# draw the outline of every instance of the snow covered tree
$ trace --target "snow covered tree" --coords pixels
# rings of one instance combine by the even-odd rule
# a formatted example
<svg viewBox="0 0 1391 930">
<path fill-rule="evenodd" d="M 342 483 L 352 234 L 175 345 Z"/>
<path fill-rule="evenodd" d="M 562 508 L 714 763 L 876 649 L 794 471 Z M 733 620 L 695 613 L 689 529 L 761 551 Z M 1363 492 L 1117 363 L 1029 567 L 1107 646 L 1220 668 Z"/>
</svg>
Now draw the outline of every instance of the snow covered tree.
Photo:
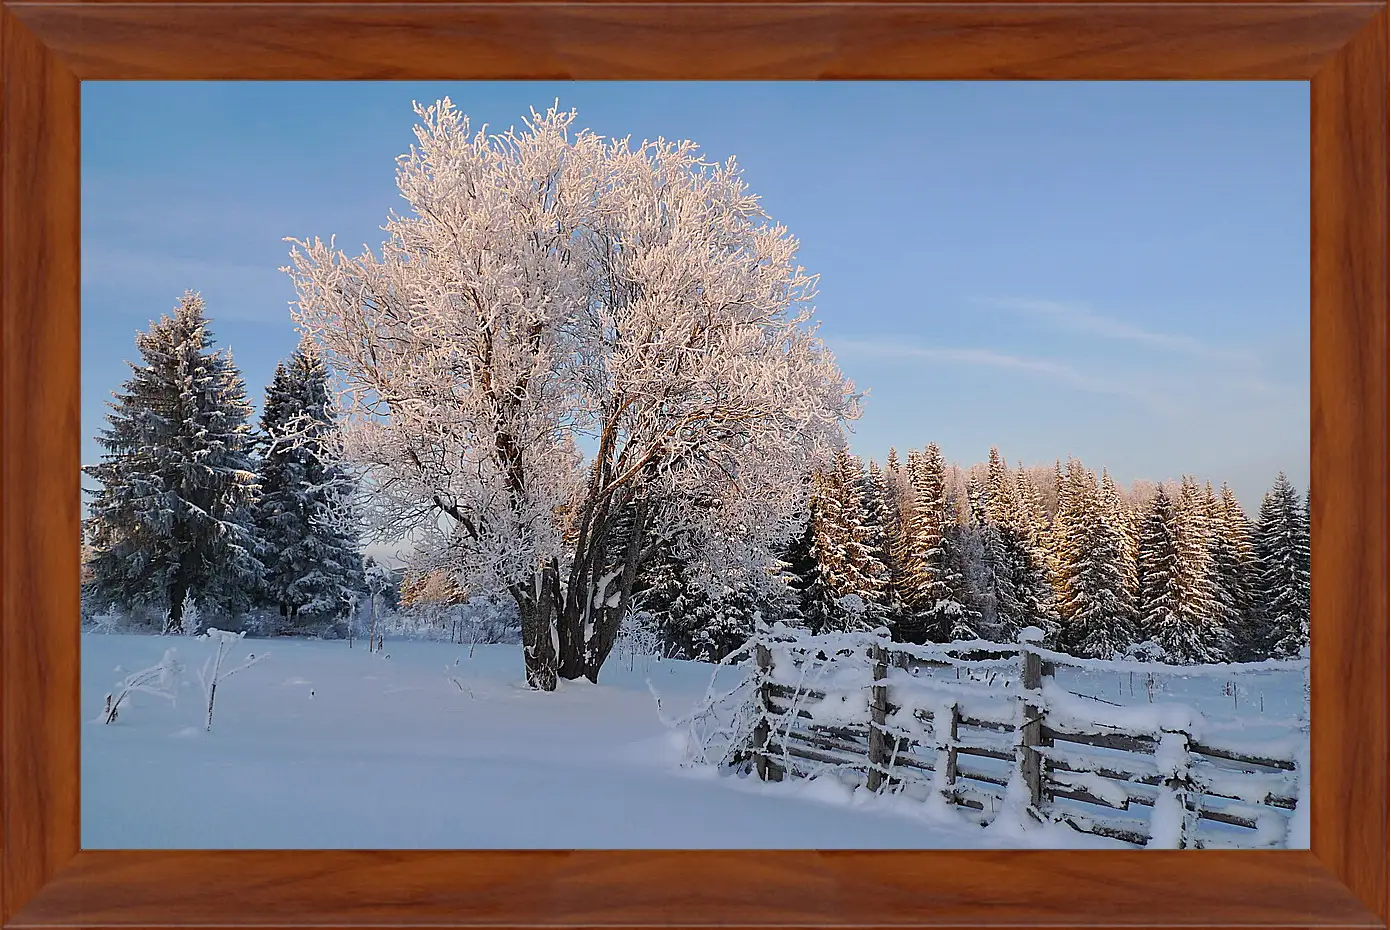
<svg viewBox="0 0 1391 930">
<path fill-rule="evenodd" d="M 1207 495 L 1189 475 L 1181 481 L 1177 502 L 1163 487 L 1158 488 L 1147 509 L 1138 543 L 1139 579 L 1143 637 L 1160 645 L 1167 660 L 1175 663 L 1218 662 L 1229 659 L 1231 651 L 1231 632 L 1218 606 L 1211 553 L 1214 547 Z"/>
<path fill-rule="evenodd" d="M 1214 620 L 1222 629 L 1226 645 L 1227 658 L 1234 660 L 1246 654 L 1245 645 L 1248 640 L 1247 621 L 1252 605 L 1250 578 L 1251 550 L 1247 522 L 1229 486 L 1223 483 L 1221 496 L 1216 495 L 1210 483 L 1205 486 L 1206 507 L 1209 526 L 1209 554 Z"/>
<path fill-rule="evenodd" d="M 1256 535 L 1255 552 L 1259 568 L 1258 595 L 1264 620 L 1267 654 L 1277 657 L 1297 656 L 1309 641 L 1309 539 L 1307 518 L 1296 491 L 1284 473 L 1280 472 L 1262 504 Z"/>
<path fill-rule="evenodd" d="M 1067 539 L 1066 514 L 1064 510 L 1065 484 L 1061 461 L 1056 459 L 1045 499 L 1046 526 L 1043 532 L 1042 546 L 1045 554 L 1045 563 L 1050 581 L 1054 588 L 1056 602 L 1061 604 L 1067 594 L 1065 573 L 1066 565 Z"/>
<path fill-rule="evenodd" d="M 166 632 L 181 630 L 183 606 L 189 598 L 203 606 L 234 614 L 245 609 L 260 579 L 259 544 L 249 526 L 248 510 L 258 490 L 250 453 L 252 444 L 244 384 L 229 354 L 211 350 L 213 341 L 201 296 L 187 291 L 172 312 L 135 337 L 142 363 L 129 363 L 133 373 L 111 403 L 108 424 L 97 439 L 105 451 L 99 464 L 83 470 L 101 484 L 94 490 L 84 534 L 92 550 L 85 594 L 95 610 L 147 608 L 166 612 Z"/>
<path fill-rule="evenodd" d="M 882 483 L 872 483 L 870 473 L 859 458 L 850 454 L 847 448 L 843 447 L 836 452 L 834 463 L 850 571 L 846 593 L 860 597 L 865 606 L 862 622 L 873 629 L 886 622 L 887 608 L 888 569 L 881 555 L 884 548 L 884 506 Z"/>
<path fill-rule="evenodd" d="M 974 638 L 979 616 L 969 602 L 956 514 L 958 508 L 947 492 L 945 466 L 939 447 L 934 443 L 928 445 L 921 455 L 910 453 L 907 470 L 913 483 L 912 505 L 901 532 L 898 558 L 902 566 L 903 576 L 900 596 L 905 606 L 905 615 L 900 624 L 904 638 L 910 641 L 949 640 L 956 631 L 963 638 Z"/>
<path fill-rule="evenodd" d="M 374 488 L 374 530 L 388 540 L 416 533 L 435 559 L 451 561 L 477 590 L 508 593 L 519 605 L 528 683 L 552 691 L 558 676 L 597 678 L 629 606 L 637 571 L 662 536 L 693 526 L 711 546 L 691 563 L 708 575 L 762 573 L 803 520 L 806 492 L 792 476 L 806 473 L 858 412 L 858 397 L 809 325 L 815 281 L 796 262 L 798 244 L 785 228 L 769 222 L 734 162 L 705 162 L 692 142 L 618 142 L 572 128 L 575 112 L 534 113 L 520 131 L 477 132 L 447 99 L 419 111 L 418 145 L 399 161 L 398 184 L 412 212 L 388 219 L 382 252 L 351 259 L 318 240 L 297 243 L 292 253 L 299 325 L 322 344 L 350 399 L 345 445 Z M 631 504 L 636 517 L 617 565 L 608 556 L 615 515 Z"/>
<path fill-rule="evenodd" d="M 1033 481 L 1021 462 L 1015 472 L 1016 499 L 1019 516 L 1019 523 L 1031 546 L 1043 557 L 1048 535 L 1049 519 L 1041 491 Z"/>
<path fill-rule="evenodd" d="M 968 523 L 983 524 L 985 520 L 985 493 L 983 485 L 975 475 L 969 475 L 966 482 L 967 517 Z"/>
<path fill-rule="evenodd" d="M 835 472 L 819 470 L 811 478 L 812 489 L 808 505 L 808 522 L 802 537 L 790 560 L 797 571 L 796 586 L 800 595 L 800 613 L 809 630 L 816 634 L 831 630 L 845 630 L 847 619 L 839 605 L 840 598 L 850 592 L 851 571 L 849 563 L 847 530 L 844 524 L 841 495 L 836 487 Z"/>
<path fill-rule="evenodd" d="M 325 366 L 312 345 L 305 344 L 277 368 L 267 391 L 261 422 L 260 495 L 255 516 L 265 548 L 264 598 L 280 611 L 283 632 L 317 630 L 339 619 L 358 595 L 366 591 L 364 568 L 351 505 L 355 482 L 335 457 L 336 444 L 331 439 L 336 428 Z"/>
<path fill-rule="evenodd" d="M 1018 545 L 1022 551 L 1015 558 L 1015 592 L 1021 606 L 1021 618 L 1028 619 L 1024 626 L 1033 625 L 1045 630 L 1045 643 L 1056 643 L 1060 630 L 1056 604 L 1056 588 L 1050 576 L 1049 559 L 1045 546 L 1048 537 L 1049 523 L 1041 492 L 1021 464 L 1015 475 L 1017 516 L 1015 524 L 1019 531 Z"/>
<path fill-rule="evenodd" d="M 1177 520 L 1172 500 L 1161 486 L 1152 498 L 1143 518 L 1137 544 L 1137 557 L 1140 615 L 1140 638 L 1160 644 L 1166 655 L 1194 654 L 1202 650 L 1197 647 L 1190 648 L 1187 642 L 1196 638 L 1188 628 L 1184 620 L 1179 560 Z"/>
<path fill-rule="evenodd" d="M 950 592 L 949 598 L 937 601 L 938 637 L 948 641 L 983 639 L 983 632 L 994 628 L 996 620 L 995 579 L 987 576 L 982 525 L 961 525 L 954 521 L 944 528 L 942 543 L 946 568 L 943 579 Z"/>
<path fill-rule="evenodd" d="M 830 467 L 813 474 L 809 511 L 810 518 L 798 552 L 791 560 L 800 570 L 797 586 L 802 596 L 801 616 L 814 633 L 880 625 L 886 618 L 887 570 L 876 552 L 882 541 L 877 540 L 864 508 L 864 486 L 867 479 L 860 462 L 843 448 L 836 452 Z M 851 617 L 842 606 L 847 594 L 857 596 L 864 608 Z"/>
<path fill-rule="evenodd" d="M 1181 601 L 1184 622 L 1191 627 L 1190 647 L 1171 656 L 1176 662 L 1222 662 L 1230 655 L 1230 628 L 1220 610 L 1212 556 L 1213 550 L 1213 527 L 1207 495 L 1194 476 L 1186 475 L 1181 478 L 1179 494 L 1175 503 L 1180 572 Z"/>
<path fill-rule="evenodd" d="M 1254 545 L 1254 529 L 1231 488 L 1224 481 L 1217 503 L 1217 534 L 1220 539 L 1215 545 L 1213 557 L 1214 567 L 1219 586 L 1219 596 L 1227 611 L 1236 613 L 1236 623 L 1232 630 L 1232 659 L 1242 661 L 1250 661 L 1265 657 L 1264 629 L 1257 597 L 1258 567 Z"/>
<path fill-rule="evenodd" d="M 1121 547 L 1121 567 L 1133 597 L 1137 589 L 1136 538 L 1135 518 L 1130 504 L 1120 492 L 1107 470 L 1103 468 L 1100 485 L 1099 498 L 1103 515 L 1118 533 Z"/>
<path fill-rule="evenodd" d="M 633 594 L 635 608 L 649 614 L 661 645 L 661 656 L 691 658 L 698 635 L 698 618 L 696 609 L 702 598 L 691 586 L 691 570 L 679 539 L 663 539 L 655 551 L 640 567 Z"/>
<path fill-rule="evenodd" d="M 763 619 L 756 596 L 743 585 L 736 587 L 721 584 L 715 591 L 699 598 L 693 606 L 693 640 L 688 657 L 698 661 L 719 662 L 744 643 L 752 636 L 759 621 Z"/>
<path fill-rule="evenodd" d="M 1074 458 L 1068 464 L 1055 519 L 1055 538 L 1060 540 L 1059 562 L 1063 593 L 1059 603 L 1062 645 L 1070 652 L 1083 657 L 1110 658 L 1136 640 L 1134 603 L 1122 564 L 1123 554 L 1121 534 L 1106 517 L 1094 473 L 1089 472 Z"/>
<path fill-rule="evenodd" d="M 1052 594 L 1046 576 L 1041 553 L 1036 547 L 1038 525 L 1036 493 L 1025 479 L 1010 472 L 996 448 L 991 448 L 972 531 L 979 537 L 980 563 L 973 573 L 971 585 L 980 598 L 981 634 L 1000 642 L 1014 642 L 1019 630 L 1032 625 L 1056 633 L 1056 620 L 1052 608 Z"/>
<path fill-rule="evenodd" d="M 861 484 L 861 493 L 865 525 L 865 543 L 877 565 L 871 563 L 870 567 L 876 575 L 878 596 L 875 601 L 883 622 L 893 627 L 902 611 L 893 587 L 893 579 L 896 573 L 894 562 L 894 543 L 899 533 L 898 502 L 887 477 L 876 462 L 871 460 Z"/>
</svg>

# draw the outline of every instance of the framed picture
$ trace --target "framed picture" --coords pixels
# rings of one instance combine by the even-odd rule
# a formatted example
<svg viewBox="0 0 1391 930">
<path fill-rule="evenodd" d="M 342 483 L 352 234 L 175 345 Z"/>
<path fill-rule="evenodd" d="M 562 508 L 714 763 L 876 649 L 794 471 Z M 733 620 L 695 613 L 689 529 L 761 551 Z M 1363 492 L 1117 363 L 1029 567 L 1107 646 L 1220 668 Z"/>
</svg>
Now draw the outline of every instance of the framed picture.
<svg viewBox="0 0 1391 930">
<path fill-rule="evenodd" d="M 0 621 L 0 924 L 231 925 L 1387 925 L 1387 9 L 1385 4 L 4 4 L 3 49 L 3 617 Z M 1226 301 L 1245 314 L 1221 333 L 1289 319 L 1283 358 L 1310 373 L 1288 395 L 1250 355 L 1198 338 L 1181 312 L 1152 322 L 1025 294 L 1028 277 L 996 277 L 1014 292 L 952 295 L 977 314 L 1009 315 L 1019 346 L 924 342 L 912 316 L 831 316 L 819 340 L 805 331 L 816 286 L 810 215 L 778 192 L 813 182 L 831 202 L 887 198 L 885 177 L 949 174 L 989 209 L 987 166 L 932 159 L 889 120 L 929 112 L 965 153 L 990 148 L 951 114 L 988 111 L 1008 89 L 1057 137 L 1094 149 L 1116 123 L 1067 119 L 1065 97 L 1092 113 L 1137 100 L 1130 124 L 1155 136 L 1146 153 L 1119 145 L 1090 164 L 1092 185 L 1145 187 L 1134 202 L 1200 197 L 1238 216 L 1231 239 L 1170 227 L 1173 262 L 1220 250 L 1252 292 Z M 185 242 L 187 291 L 153 307 L 140 285 L 172 288 L 173 277 L 149 262 L 140 223 L 164 226 L 165 242 L 196 237 L 206 192 L 239 173 L 163 135 L 181 113 L 207 146 L 238 159 L 236 119 L 281 119 L 319 172 L 352 174 L 321 150 L 335 132 L 380 137 L 410 207 L 360 259 L 325 240 L 338 228 L 285 243 L 290 312 L 217 347 L 220 272 L 245 293 L 257 271 L 220 242 L 222 267 Z M 1169 457 L 1199 456 L 1201 479 L 1150 449 L 1157 471 L 1024 453 L 1032 467 L 954 439 L 899 399 L 927 361 L 1053 380 L 1188 435 L 1160 443 Z M 83 84 L 160 81 L 416 79 L 415 148 L 386 140 L 399 124 L 348 102 L 409 89 L 397 84 Z M 1212 408 L 1222 365 L 1269 417 L 1263 432 L 1222 430 L 1215 411 L 1175 419 L 1176 355 L 1185 398 Z M 844 179 L 818 174 L 814 132 L 790 112 L 853 138 L 876 120 L 895 157 L 837 156 Z M 1202 174 L 1165 142 L 1186 117 L 1233 134 L 1222 171 Z M 909 220 L 881 210 L 870 235 L 836 239 L 827 279 L 872 296 L 850 272 L 855 248 L 879 256 Z M 757 82 L 572 84 L 580 111 L 493 112 L 566 80 Z M 659 754 L 725 782 L 681 787 L 613 759 Z M 493 749 L 433 765 L 431 747 L 450 726 L 484 734 Z M 122 276 L 140 294 L 132 348 L 117 329 L 132 321 L 91 281 Z M 1245 472 L 1213 451 L 1235 437 L 1249 465 L 1290 469 L 1262 496 Z M 594 755 L 562 780 L 529 746 L 540 742 Z M 1242 78 L 1196 100 L 1180 86 L 1061 81 Z M 895 414 L 845 444 L 865 399 L 845 370 Z M 962 239 L 963 262 L 986 241 L 1027 252 L 1028 228 Z M 1073 183 L 1049 228 L 1098 216 Z M 113 192 L 109 165 L 143 161 L 147 186 Z M 588 725 L 648 713 L 659 721 L 620 740 Z M 1123 346 L 1167 352 L 1159 390 Z M 561 700 L 596 705 L 582 726 L 540 714 Z M 390 824 L 437 807 L 441 829 L 427 837 Z M 427 89 L 445 80 L 477 81 L 469 105 Z M 283 754 L 318 740 L 343 764 Z M 255 422 L 243 369 L 267 387 Z M 296 209 L 293 222 L 334 222 L 332 208 Z M 1066 331 L 1068 359 L 1031 353 Z M 586 106 L 622 100 L 589 133 Z M 490 805 L 454 805 L 458 791 L 494 792 Z M 1264 237 L 1283 215 L 1308 237 Z M 1302 456 L 1272 465 L 1270 434 Z M 722 136 L 737 95 L 759 97 Z M 1303 116 L 1309 140 L 1271 114 Z"/>
</svg>

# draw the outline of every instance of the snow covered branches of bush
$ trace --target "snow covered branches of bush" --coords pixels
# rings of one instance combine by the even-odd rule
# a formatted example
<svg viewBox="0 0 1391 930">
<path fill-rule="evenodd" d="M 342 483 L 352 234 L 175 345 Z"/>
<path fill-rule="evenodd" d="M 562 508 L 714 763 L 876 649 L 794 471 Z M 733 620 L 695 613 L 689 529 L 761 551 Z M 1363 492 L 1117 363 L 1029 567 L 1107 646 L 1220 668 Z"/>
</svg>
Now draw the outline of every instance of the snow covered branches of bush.
<svg viewBox="0 0 1391 930">
<path fill-rule="evenodd" d="M 767 218 L 733 162 L 707 163 L 691 142 L 613 140 L 572 128 L 576 113 L 552 109 L 501 135 L 478 130 L 448 100 L 418 109 L 417 146 L 399 160 L 398 184 L 412 211 L 388 219 L 382 253 L 350 258 L 317 239 L 294 243 L 291 269 L 299 295 L 295 316 L 303 330 L 322 345 L 346 398 L 345 451 L 365 472 L 373 530 L 387 539 L 419 538 L 429 560 L 452 567 L 471 590 L 508 592 L 521 610 L 528 682 L 553 690 L 557 676 L 597 678 L 630 605 L 637 569 L 662 536 L 698 526 L 706 570 L 727 576 L 762 574 L 803 518 L 806 490 L 788 476 L 805 475 L 858 413 L 858 397 L 809 325 L 815 279 L 796 264 L 797 240 Z"/>
<path fill-rule="evenodd" d="M 106 697 L 102 720 L 108 725 L 118 719 L 120 709 L 133 693 L 151 694 L 175 703 L 177 688 L 185 667 L 176 657 L 176 650 L 171 648 L 166 650 L 159 663 L 128 675 Z"/>
<path fill-rule="evenodd" d="M 200 639 L 207 640 L 215 645 L 215 651 L 207 659 L 198 674 L 206 701 L 206 728 L 209 732 L 212 727 L 215 701 L 217 689 L 220 682 L 263 661 L 268 656 L 264 653 L 259 655 L 251 654 L 239 665 L 229 668 L 224 668 L 224 662 L 230 648 L 244 637 L 245 633 L 234 633 L 210 628 Z"/>
<path fill-rule="evenodd" d="M 120 711 L 132 694 L 139 693 L 150 694 L 175 703 L 179 686 L 185 683 L 186 666 L 176 658 L 176 649 L 169 648 L 159 663 L 131 674 L 121 681 L 106 698 L 102 719 L 107 724 L 117 721 Z M 198 680 L 202 688 L 206 708 L 205 727 L 211 731 L 216 693 L 220 682 L 263 661 L 267 654 L 250 654 L 241 664 L 229 667 L 225 664 L 229 650 L 245 637 L 245 633 L 233 633 L 211 628 L 196 640 L 212 643 L 214 648 L 198 672 Z M 184 613 L 182 620 L 187 624 L 188 612 Z"/>
</svg>

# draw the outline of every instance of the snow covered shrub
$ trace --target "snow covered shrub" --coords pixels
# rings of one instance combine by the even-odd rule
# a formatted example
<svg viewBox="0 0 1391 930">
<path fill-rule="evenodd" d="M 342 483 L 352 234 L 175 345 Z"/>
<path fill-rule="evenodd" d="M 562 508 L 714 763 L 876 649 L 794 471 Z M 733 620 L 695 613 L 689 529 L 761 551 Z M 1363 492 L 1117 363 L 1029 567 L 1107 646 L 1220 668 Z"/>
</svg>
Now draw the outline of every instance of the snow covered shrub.
<svg viewBox="0 0 1391 930">
<path fill-rule="evenodd" d="M 654 657 L 659 658 L 662 650 L 661 637 L 656 626 L 656 619 L 647 611 L 632 611 L 621 621 L 615 650 L 620 658 L 626 655 L 629 671 L 633 670 L 638 658 L 649 659 Z"/>
<path fill-rule="evenodd" d="M 1125 658 L 1144 662 L 1161 663 L 1165 661 L 1166 654 L 1163 646 L 1151 639 L 1144 642 L 1132 644 L 1126 648 L 1123 654 Z"/>
<path fill-rule="evenodd" d="M 177 660 L 175 650 L 171 648 L 166 650 L 160 662 L 150 667 L 131 674 L 117 684 L 113 692 L 106 694 L 103 722 L 109 724 L 117 720 L 120 709 L 134 692 L 150 694 L 169 700 L 173 704 L 176 700 L 176 690 L 185 667 Z"/>
<path fill-rule="evenodd" d="M 206 719 L 206 729 L 210 731 L 212 727 L 216 692 L 219 682 L 262 661 L 267 657 L 264 653 L 259 656 L 252 654 L 240 665 L 224 670 L 223 666 L 225 658 L 231 646 L 245 637 L 245 632 L 236 633 L 210 628 L 200 639 L 215 643 L 215 652 L 207 658 L 199 673 L 199 679 L 205 695 L 207 712 Z"/>
<path fill-rule="evenodd" d="M 203 620 L 201 611 L 191 594 L 185 594 L 182 614 L 180 620 L 180 631 L 183 635 L 192 636 L 197 636 Z"/>
<path fill-rule="evenodd" d="M 665 727 L 685 737 L 683 765 L 705 766 L 746 771 L 750 758 L 749 751 L 755 728 L 764 717 L 760 689 L 766 677 L 756 663 L 755 649 L 759 639 L 756 635 L 742 647 L 731 652 L 718 662 L 705 692 L 686 715 L 673 718 L 664 713 L 660 695 L 649 680 L 648 687 L 656 701 L 659 718 Z M 734 685 L 721 685 L 719 680 L 726 669 L 736 669 Z"/>
<path fill-rule="evenodd" d="M 514 644 L 520 642 L 521 625 L 515 604 L 494 596 L 475 596 L 455 609 L 460 625 L 460 641 L 467 641 L 473 644 Z"/>
</svg>

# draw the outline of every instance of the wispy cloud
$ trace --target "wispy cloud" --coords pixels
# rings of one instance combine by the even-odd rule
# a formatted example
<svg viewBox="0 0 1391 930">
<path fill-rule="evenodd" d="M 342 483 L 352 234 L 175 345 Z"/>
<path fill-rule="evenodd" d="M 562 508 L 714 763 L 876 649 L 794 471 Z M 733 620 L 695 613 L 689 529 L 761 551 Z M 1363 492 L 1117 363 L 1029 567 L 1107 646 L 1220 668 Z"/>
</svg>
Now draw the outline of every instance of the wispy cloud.
<svg viewBox="0 0 1391 930">
<path fill-rule="evenodd" d="M 1251 353 L 1230 348 L 1213 346 L 1191 336 L 1152 331 L 1128 322 L 1099 314 L 1082 305 L 1048 300 L 1013 298 L 993 298 L 977 301 L 982 304 L 999 309 L 1023 313 L 1046 319 L 1062 327 L 1101 338 L 1131 343 L 1204 360 L 1249 363 L 1255 361 Z"/>
<path fill-rule="evenodd" d="M 1154 392 L 1110 378 L 1089 374 L 1065 363 L 1049 359 L 1015 355 L 987 349 L 956 347 L 923 347 L 900 341 L 850 339 L 829 341 L 828 345 L 837 355 L 887 359 L 919 359 L 959 365 L 994 368 L 1035 374 L 1076 389 L 1093 393 L 1125 397 L 1137 400 L 1156 410 L 1168 411 L 1168 404 Z"/>
<path fill-rule="evenodd" d="M 288 322 L 288 299 L 294 295 L 288 279 L 271 261 L 263 265 L 176 257 L 153 251 L 138 251 L 100 246 L 84 246 L 81 257 L 81 281 L 84 289 L 97 293 L 108 291 L 144 295 L 156 290 L 166 296 L 168 307 L 153 307 L 153 312 L 160 313 L 172 306 L 184 289 L 200 290 L 210 303 L 210 313 L 214 319 L 274 323 Z"/>
</svg>

